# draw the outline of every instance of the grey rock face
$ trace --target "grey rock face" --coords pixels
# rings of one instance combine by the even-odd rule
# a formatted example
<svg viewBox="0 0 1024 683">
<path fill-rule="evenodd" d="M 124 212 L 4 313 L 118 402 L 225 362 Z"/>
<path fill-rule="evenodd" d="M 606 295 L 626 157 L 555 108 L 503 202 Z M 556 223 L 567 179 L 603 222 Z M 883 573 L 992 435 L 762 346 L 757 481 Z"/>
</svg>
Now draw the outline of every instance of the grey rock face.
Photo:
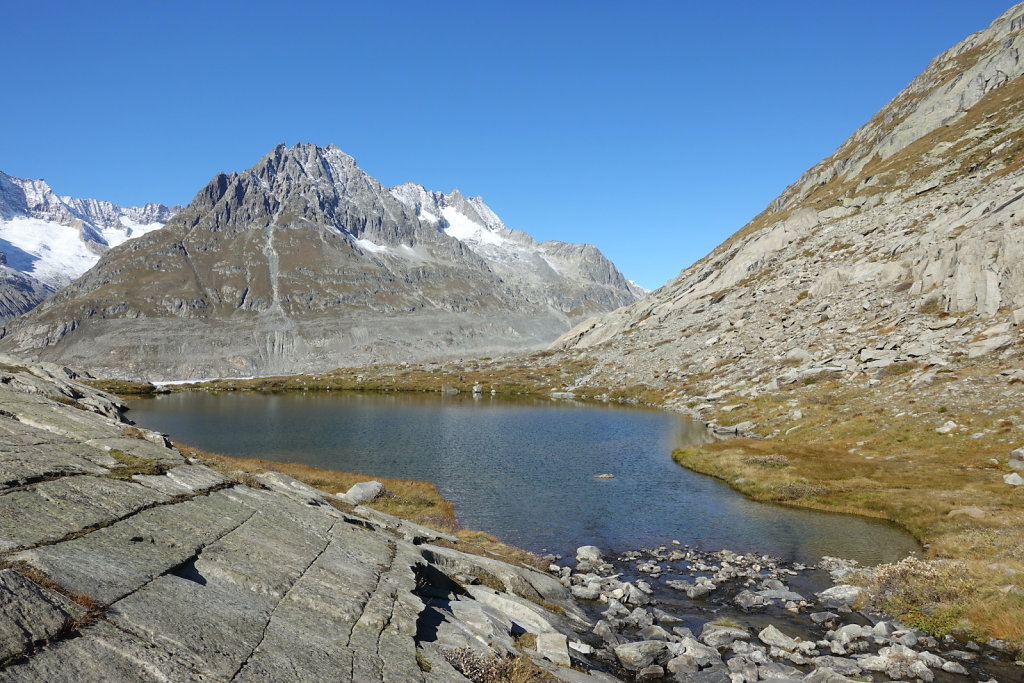
<svg viewBox="0 0 1024 683">
<path fill-rule="evenodd" d="M 246 172 L 218 175 L 165 227 L 108 251 L 94 268 L 33 315 L 8 326 L 2 346 L 41 358 L 61 358 L 107 376 L 170 379 L 298 372 L 385 361 L 414 360 L 541 348 L 582 319 L 637 301 L 639 294 L 593 246 L 536 242 L 526 234 L 506 228 L 479 198 L 431 193 L 415 185 L 384 188 L 336 147 L 277 147 Z"/>
<path fill-rule="evenodd" d="M 1016 4 L 988 28 L 970 36 L 936 58 L 920 76 L 827 158 L 807 171 L 760 214 L 720 246 L 642 301 L 581 325 L 563 336 L 553 347 L 576 350 L 594 360 L 598 371 L 587 380 L 595 386 L 647 385 L 672 390 L 693 375 L 714 372 L 716 382 L 736 399 L 819 377 L 891 374 L 907 362 L 940 369 L 961 356 L 996 365 L 1011 359 L 1021 339 L 1014 312 L 1024 307 L 1024 210 L 1024 171 L 1019 158 L 1006 154 L 1024 131 L 1024 113 L 1016 104 L 1024 92 L 1024 62 L 1019 56 L 1024 45 L 1024 7 Z M 669 403 L 699 413 L 722 405 L 723 396 L 698 402 L 680 394 Z M 936 379 L 922 371 L 907 378 L 923 387 Z"/>
<path fill-rule="evenodd" d="M 48 287 L 38 280 L 6 265 L 6 258 L 0 258 L 0 322 L 5 322 L 34 308 L 53 292 L 52 288 Z"/>
<path fill-rule="evenodd" d="M 587 647 L 581 643 L 570 659 L 567 644 L 592 628 L 563 585 L 547 574 L 460 552 L 457 539 L 360 507 L 345 513 L 327 503 L 329 496 L 285 476 L 263 476 L 264 489 L 250 488 L 200 464 L 187 462 L 175 449 L 141 438 L 125 438 L 118 400 L 79 383 L 54 367 L 30 366 L 0 376 L 0 608 L 0 681 L 145 680 L 262 680 L 465 681 L 446 660 L 442 648 L 471 646 L 484 657 L 509 654 L 532 657 L 554 675 L 574 681 L 614 679 L 565 668 L 588 665 Z M 497 577 L 505 590 L 457 584 L 454 577 L 477 573 Z M 513 634 L 536 633 L 539 652 L 519 652 Z M 51 400 L 68 392 L 97 407 L 83 410 Z M 131 474 L 124 461 L 148 463 L 156 473 Z M 422 545 L 444 536 L 455 548 Z M 540 603 L 559 606 L 552 612 Z"/>
</svg>

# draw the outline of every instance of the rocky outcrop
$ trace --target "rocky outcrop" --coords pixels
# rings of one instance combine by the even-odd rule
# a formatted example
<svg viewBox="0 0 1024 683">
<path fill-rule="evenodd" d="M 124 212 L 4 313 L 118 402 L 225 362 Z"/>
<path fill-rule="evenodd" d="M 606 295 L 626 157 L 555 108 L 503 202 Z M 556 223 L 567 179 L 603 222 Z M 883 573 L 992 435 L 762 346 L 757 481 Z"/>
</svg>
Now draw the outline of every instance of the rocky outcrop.
<svg viewBox="0 0 1024 683">
<path fill-rule="evenodd" d="M 27 312 L 36 306 L 52 293 L 52 289 L 35 279 L 6 265 L 6 257 L 0 254 L 0 321 L 5 321 Z"/>
<path fill-rule="evenodd" d="M 126 425 L 119 400 L 77 382 L 75 373 L 58 366 L 20 366 L 7 357 L 0 366 L 0 660 L 0 680 L 269 680 L 460 681 L 466 679 L 449 663 L 455 650 L 466 650 L 483 661 L 495 656 L 527 656 L 559 680 L 613 680 L 607 676 L 586 674 L 587 658 L 575 650 L 570 662 L 553 651 L 557 665 L 515 639 L 524 632 L 546 637 L 544 642 L 578 642 L 590 625 L 561 583 L 544 573 L 460 552 L 454 538 L 367 509 L 328 505 L 330 496 L 275 473 L 240 480 L 186 459 L 159 435 Z"/>
<path fill-rule="evenodd" d="M 1020 343 L 1019 325 L 1024 322 L 1024 251 L 1024 62 L 1024 5 L 1017 6 L 935 59 L 921 75 L 828 158 L 805 173 L 757 217 L 718 248 L 643 301 L 577 327 L 555 345 L 593 355 L 603 367 L 591 380 L 598 385 L 646 384 L 676 388 L 710 372 L 720 390 L 758 392 L 820 375 L 872 374 L 897 363 L 939 369 L 961 357 L 997 362 Z M 681 392 L 677 398 L 691 405 L 715 403 Z"/>
<path fill-rule="evenodd" d="M 2 345 L 26 355 L 76 364 L 108 376 L 170 379 L 277 374 L 373 363 L 483 354 L 543 347 L 578 321 L 637 300 L 638 292 L 594 247 L 547 242 L 539 244 L 523 232 L 509 230 L 479 198 L 432 193 L 412 184 L 386 189 L 337 148 L 304 144 L 289 148 L 279 145 L 248 171 L 218 176 L 167 227 L 109 251 L 92 270 L 32 314 L 7 326 Z"/>
</svg>

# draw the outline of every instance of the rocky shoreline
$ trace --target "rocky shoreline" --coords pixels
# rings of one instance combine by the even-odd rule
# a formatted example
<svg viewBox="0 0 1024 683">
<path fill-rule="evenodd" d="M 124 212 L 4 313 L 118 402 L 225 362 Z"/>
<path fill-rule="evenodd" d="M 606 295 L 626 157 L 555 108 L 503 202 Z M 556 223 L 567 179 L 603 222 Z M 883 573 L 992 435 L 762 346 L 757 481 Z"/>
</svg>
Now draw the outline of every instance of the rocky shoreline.
<svg viewBox="0 0 1024 683">
<path fill-rule="evenodd" d="M 575 645 L 628 680 L 647 681 L 669 680 L 690 683 L 751 683 L 764 680 L 799 680 L 815 683 L 840 683 L 869 680 L 944 681 L 1011 681 L 1024 677 L 1021 661 L 1015 664 L 1007 644 L 995 640 L 983 646 L 946 636 L 940 640 L 881 615 L 858 609 L 864 589 L 842 581 L 861 570 L 854 561 L 825 557 L 816 565 L 786 562 L 766 555 L 695 550 L 676 541 L 656 548 L 635 550 L 607 557 L 595 546 L 580 547 L 573 561 L 550 556 L 549 571 L 563 582 L 597 622 L 593 632 L 599 642 L 593 648 Z"/>
</svg>

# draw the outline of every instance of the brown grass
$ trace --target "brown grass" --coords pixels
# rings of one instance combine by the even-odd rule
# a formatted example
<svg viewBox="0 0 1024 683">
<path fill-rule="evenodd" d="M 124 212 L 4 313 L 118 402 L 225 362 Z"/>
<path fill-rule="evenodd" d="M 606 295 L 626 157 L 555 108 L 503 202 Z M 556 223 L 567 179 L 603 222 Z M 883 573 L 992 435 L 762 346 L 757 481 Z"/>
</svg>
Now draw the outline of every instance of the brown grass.
<svg viewBox="0 0 1024 683">
<path fill-rule="evenodd" d="M 458 541 L 455 545 L 444 540 L 438 544 L 498 560 L 515 565 L 524 566 L 542 571 L 546 570 L 547 564 L 543 559 L 534 554 L 519 548 L 502 543 L 497 538 L 481 531 L 469 530 L 460 530 L 455 533 Z"/>
<path fill-rule="evenodd" d="M 121 464 L 117 467 L 113 468 L 109 474 L 105 475 L 109 478 L 130 481 L 134 475 L 157 475 L 164 474 L 167 470 L 167 466 L 149 459 L 136 456 L 114 448 L 108 454 Z"/>
<path fill-rule="evenodd" d="M 147 439 L 145 432 L 139 428 L 134 426 L 126 426 L 121 429 L 122 436 L 143 440 Z"/>
<path fill-rule="evenodd" d="M 207 452 L 176 442 L 175 446 L 186 457 L 198 459 L 208 466 L 221 472 L 234 475 L 240 473 L 252 475 L 267 472 L 281 472 L 313 487 L 331 493 L 343 493 L 356 483 L 372 480 L 380 481 L 384 486 L 384 494 L 367 506 L 383 512 L 444 531 L 457 530 L 458 525 L 453 504 L 441 496 L 433 484 L 426 481 L 397 479 L 336 471 L 298 463 L 280 462 L 251 458 L 239 458 Z"/>
<path fill-rule="evenodd" d="M 121 396 L 130 396 L 151 395 L 156 392 L 156 388 L 153 384 L 146 382 L 136 382 L 124 380 L 102 379 L 80 379 L 79 382 L 108 393 Z"/>
<path fill-rule="evenodd" d="M 769 439 L 736 439 L 676 450 L 675 460 L 690 469 L 722 479 L 739 491 L 757 500 L 886 519 L 901 525 L 927 546 L 929 558 L 960 563 L 953 565 L 974 588 L 955 598 L 936 599 L 917 591 L 911 580 L 903 594 L 888 595 L 885 608 L 935 633 L 955 631 L 1024 644 L 1024 575 L 1012 574 L 1024 568 L 1024 492 L 1002 482 L 1007 453 L 1024 441 L 1013 425 L 1020 423 L 1019 407 L 1012 401 L 998 403 L 991 400 L 1001 382 L 995 369 L 966 364 L 955 371 L 959 379 L 970 379 L 976 395 L 970 398 L 947 390 L 953 373 L 940 374 L 936 384 L 907 393 L 908 378 L 902 373 L 880 373 L 884 382 L 876 388 L 852 386 L 832 380 L 757 397 L 727 415 L 730 422 L 754 420 L 764 434 L 778 431 Z M 934 429 L 947 418 L 964 427 L 945 436 Z M 982 519 L 949 513 L 967 507 L 981 508 Z M 797 404 L 802 414 L 798 423 L 790 415 Z M 913 576 L 905 564 L 897 575 Z M 952 584 L 944 572 L 939 584 Z M 991 570 L 994 561 L 1006 569 Z"/>
</svg>

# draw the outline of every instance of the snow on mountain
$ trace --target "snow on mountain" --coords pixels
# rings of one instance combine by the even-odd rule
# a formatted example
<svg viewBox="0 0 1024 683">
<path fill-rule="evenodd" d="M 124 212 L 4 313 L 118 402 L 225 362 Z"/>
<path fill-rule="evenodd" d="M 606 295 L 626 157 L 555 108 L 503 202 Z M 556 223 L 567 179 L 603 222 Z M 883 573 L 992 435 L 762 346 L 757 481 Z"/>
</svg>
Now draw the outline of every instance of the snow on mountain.
<svg viewBox="0 0 1024 683">
<path fill-rule="evenodd" d="M 110 202 L 56 195 L 44 180 L 21 179 L 0 172 L 0 250 L 6 257 L 8 267 L 36 279 L 50 289 L 57 289 L 69 283 L 90 268 L 106 250 L 129 239 L 161 227 L 181 209 L 152 203 L 139 207 L 121 207 Z"/>
<path fill-rule="evenodd" d="M 465 197 L 457 188 L 448 194 L 430 191 L 415 183 L 406 183 L 390 188 L 390 192 L 400 201 L 415 212 L 420 221 L 437 225 L 438 230 L 457 239 L 472 251 L 489 262 L 492 268 L 505 277 L 526 269 L 553 280 L 566 276 L 572 278 L 578 277 L 626 287 L 638 298 L 648 291 L 623 279 L 594 246 L 553 241 L 538 242 L 527 233 L 507 227 L 481 197 Z"/>
</svg>

